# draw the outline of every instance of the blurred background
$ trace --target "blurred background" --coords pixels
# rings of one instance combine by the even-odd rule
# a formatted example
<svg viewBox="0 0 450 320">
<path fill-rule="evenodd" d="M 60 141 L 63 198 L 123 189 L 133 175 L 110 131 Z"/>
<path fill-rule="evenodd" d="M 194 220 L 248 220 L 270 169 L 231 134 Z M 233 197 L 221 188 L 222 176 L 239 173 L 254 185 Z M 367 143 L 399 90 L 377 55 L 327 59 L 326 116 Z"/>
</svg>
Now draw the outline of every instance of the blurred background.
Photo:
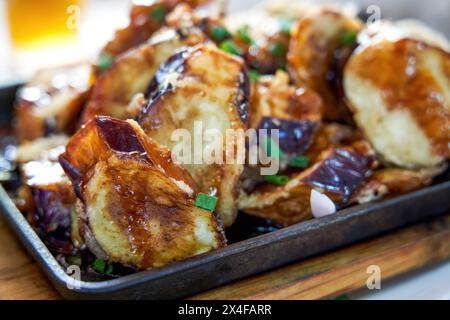
<svg viewBox="0 0 450 320">
<path fill-rule="evenodd" d="M 101 47 L 112 35 L 115 29 L 127 24 L 128 12 L 133 0 L 5 0 L 0 0 L 0 86 L 25 80 L 39 67 L 55 65 L 86 59 L 93 59 Z M 357 10 L 365 10 L 368 6 L 376 4 L 381 8 L 382 18 L 418 18 L 450 37 L 450 21 L 448 17 L 450 6 L 450 0 L 430 0 L 426 1 L 418 0 L 332 0 L 292 0 L 283 2 L 288 6 L 296 1 L 320 3 L 336 2 L 343 4 L 353 4 Z M 262 0 L 229 0 L 229 11 L 233 12 L 250 8 Z M 134 0 L 138 2 L 150 2 L 153 0 Z"/>
</svg>

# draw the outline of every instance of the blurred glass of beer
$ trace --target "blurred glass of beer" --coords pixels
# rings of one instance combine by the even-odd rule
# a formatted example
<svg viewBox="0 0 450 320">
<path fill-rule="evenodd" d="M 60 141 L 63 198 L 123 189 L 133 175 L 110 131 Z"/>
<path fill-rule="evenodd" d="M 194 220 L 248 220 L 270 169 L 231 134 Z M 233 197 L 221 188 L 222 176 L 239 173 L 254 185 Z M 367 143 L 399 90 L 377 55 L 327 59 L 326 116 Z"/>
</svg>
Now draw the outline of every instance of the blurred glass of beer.
<svg viewBox="0 0 450 320">
<path fill-rule="evenodd" d="M 79 20 L 81 12 L 81 2 L 84 0 L 6 0 L 6 11 L 12 43 L 16 49 L 33 50 L 46 47 L 61 46 L 74 40 L 77 34 L 77 29 L 79 25 Z"/>
</svg>

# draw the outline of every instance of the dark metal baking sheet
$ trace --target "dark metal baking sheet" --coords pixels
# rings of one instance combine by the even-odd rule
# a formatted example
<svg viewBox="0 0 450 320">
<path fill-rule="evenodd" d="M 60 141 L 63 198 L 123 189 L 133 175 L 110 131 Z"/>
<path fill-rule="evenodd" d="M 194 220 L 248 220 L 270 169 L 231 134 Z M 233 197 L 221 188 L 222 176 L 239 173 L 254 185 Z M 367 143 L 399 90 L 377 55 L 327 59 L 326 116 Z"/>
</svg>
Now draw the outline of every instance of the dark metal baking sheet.
<svg viewBox="0 0 450 320">
<path fill-rule="evenodd" d="M 0 186 L 0 211 L 6 218 L 25 246 L 37 261 L 63 297 L 88 299 L 101 298 L 130 299 L 142 298 L 163 299 L 185 297 L 201 291 L 222 285 L 241 278 L 265 271 L 348 244 L 437 215 L 450 212 L 450 181 L 442 181 L 432 186 L 403 196 L 345 209 L 334 215 L 305 222 L 263 235 L 232 244 L 224 248 L 200 255 L 184 261 L 171 264 L 161 268 L 140 272 L 115 279 L 98 282 L 75 281 L 66 273 L 36 234 L 21 213 L 16 207 L 4 188 Z M 6 111 L 2 116 L 8 118 L 7 123 L 11 118 Z M 11 100 L 3 95 L 3 100 Z"/>
</svg>

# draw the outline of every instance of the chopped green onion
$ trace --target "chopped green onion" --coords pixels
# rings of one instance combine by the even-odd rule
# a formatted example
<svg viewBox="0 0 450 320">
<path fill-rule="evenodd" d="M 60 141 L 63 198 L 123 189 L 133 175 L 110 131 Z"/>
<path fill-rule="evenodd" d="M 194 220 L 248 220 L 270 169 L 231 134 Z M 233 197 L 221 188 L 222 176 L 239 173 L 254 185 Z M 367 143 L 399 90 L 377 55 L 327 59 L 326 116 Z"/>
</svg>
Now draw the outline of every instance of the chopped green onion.
<svg viewBox="0 0 450 320">
<path fill-rule="evenodd" d="M 108 264 L 108 265 L 105 271 L 105 275 L 106 273 L 107 275 L 112 273 L 113 271 L 113 266 L 112 264 Z"/>
<path fill-rule="evenodd" d="M 108 265 L 105 261 L 98 259 L 96 259 L 91 265 L 94 270 L 99 273 L 105 274 L 109 274 L 112 273 L 113 269 L 113 267 L 112 265 Z"/>
<path fill-rule="evenodd" d="M 230 54 L 237 55 L 241 55 L 242 53 L 239 47 L 231 40 L 226 40 L 222 42 L 221 41 L 220 47 L 222 50 Z"/>
<path fill-rule="evenodd" d="M 208 195 L 204 193 L 198 193 L 195 203 L 195 206 L 212 212 L 215 208 L 218 201 L 218 198 L 213 196 Z"/>
<path fill-rule="evenodd" d="M 291 18 L 280 18 L 279 21 L 280 27 L 282 32 L 290 34 L 292 27 L 295 21 L 295 19 Z"/>
<path fill-rule="evenodd" d="M 335 300 L 350 300 L 350 297 L 346 294 L 342 294 L 342 295 L 335 297 Z"/>
<path fill-rule="evenodd" d="M 267 154 L 267 156 L 273 158 L 280 159 L 284 157 L 284 154 L 282 150 L 280 149 L 278 144 L 270 138 L 266 137 L 265 136 L 264 144 Z"/>
<path fill-rule="evenodd" d="M 270 176 L 264 176 L 265 181 L 272 184 L 279 185 L 285 185 L 289 182 L 289 178 L 288 176 L 280 175 L 274 175 Z"/>
<path fill-rule="evenodd" d="M 67 257 L 67 263 L 70 265 L 76 265 L 81 266 L 82 264 L 82 260 L 80 255 L 74 255 L 76 256 L 71 256 Z"/>
<path fill-rule="evenodd" d="M 270 55 L 271 54 L 275 56 L 281 56 L 285 54 L 286 54 L 287 51 L 285 46 L 283 44 L 276 42 L 278 43 L 273 43 L 269 48 Z"/>
<path fill-rule="evenodd" d="M 257 81 L 260 76 L 259 72 L 255 70 L 252 69 L 248 71 L 248 76 L 251 82 L 253 83 Z"/>
<path fill-rule="evenodd" d="M 237 30 L 237 35 L 241 40 L 250 45 L 254 44 L 254 42 L 252 38 L 250 36 L 248 32 L 248 26 L 246 25 Z"/>
<path fill-rule="evenodd" d="M 305 168 L 308 166 L 309 158 L 306 156 L 296 156 L 290 159 L 290 165 L 291 167 L 300 168 Z"/>
<path fill-rule="evenodd" d="M 354 44 L 357 40 L 357 33 L 352 31 L 345 31 L 341 34 L 340 39 L 340 43 L 343 45 L 348 46 Z"/>
<path fill-rule="evenodd" d="M 227 39 L 231 37 L 231 33 L 225 28 L 220 26 L 214 26 L 211 31 L 211 35 L 214 41 L 220 42 Z"/>
<path fill-rule="evenodd" d="M 153 19 L 160 23 L 163 23 L 166 15 L 166 10 L 161 6 L 157 6 L 151 11 L 150 15 Z"/>
<path fill-rule="evenodd" d="M 113 64 L 114 60 L 114 58 L 110 55 L 106 53 L 102 53 L 99 58 L 97 65 L 98 69 L 102 72 L 106 70 Z"/>
</svg>

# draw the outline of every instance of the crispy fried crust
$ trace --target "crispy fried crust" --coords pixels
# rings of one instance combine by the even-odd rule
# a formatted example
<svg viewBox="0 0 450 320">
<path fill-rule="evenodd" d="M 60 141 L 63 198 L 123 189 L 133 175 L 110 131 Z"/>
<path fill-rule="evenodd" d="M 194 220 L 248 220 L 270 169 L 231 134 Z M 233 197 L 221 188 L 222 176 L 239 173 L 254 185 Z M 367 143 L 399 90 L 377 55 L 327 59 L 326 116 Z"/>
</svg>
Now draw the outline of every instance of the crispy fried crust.
<svg viewBox="0 0 450 320">
<path fill-rule="evenodd" d="M 212 45 L 205 45 L 200 47 L 183 51 L 170 58 L 158 71 L 150 88 L 150 101 L 139 118 L 139 122 L 145 132 L 155 140 L 171 148 L 175 147 L 179 142 L 171 140 L 171 134 L 177 129 L 186 129 L 191 133 L 191 137 L 195 138 L 194 127 L 196 121 L 200 121 L 204 131 L 211 129 L 218 130 L 225 138 L 227 129 L 244 129 L 246 125 L 248 106 L 248 82 L 242 61 L 217 49 Z M 236 163 L 237 153 L 233 152 L 232 164 L 222 164 L 205 164 L 193 164 L 193 160 L 189 163 L 184 163 L 202 192 L 215 195 L 219 198 L 217 211 L 223 224 L 229 227 L 233 222 L 237 212 L 236 207 L 237 185 L 244 166 Z M 235 141 L 226 147 L 224 138 L 223 142 L 203 142 L 203 149 L 218 145 L 225 153 L 230 153 L 229 147 L 235 149 Z"/>
<path fill-rule="evenodd" d="M 291 75 L 298 86 L 310 88 L 317 92 L 322 97 L 324 104 L 324 119 L 333 121 L 345 118 L 345 109 L 341 102 L 337 97 L 333 89 L 333 85 L 329 80 L 329 75 L 332 70 L 336 51 L 341 47 L 340 38 L 343 32 L 348 31 L 358 32 L 362 26 L 359 21 L 334 11 L 324 10 L 323 11 L 309 15 L 301 19 L 293 29 L 288 55 L 288 67 Z"/>
<path fill-rule="evenodd" d="M 61 164 L 76 186 L 77 195 L 83 203 L 79 219 L 81 234 L 90 250 L 100 258 L 144 269 L 161 266 L 170 262 L 185 259 L 189 257 L 224 245 L 225 241 L 220 227 L 213 213 L 195 207 L 194 203 L 197 193 L 197 187 L 187 171 L 172 162 L 170 151 L 160 146 L 146 135 L 134 121 L 125 121 L 104 117 L 96 117 L 77 133 L 68 144 L 65 153 L 60 156 Z"/>
<path fill-rule="evenodd" d="M 386 168 L 374 171 L 374 172 L 367 180 L 362 187 L 353 194 L 350 203 L 366 203 L 385 197 L 390 197 L 397 196 L 411 192 L 427 186 L 431 185 L 435 177 L 443 173 L 447 169 L 447 165 L 442 165 L 442 166 L 417 170 L 412 170 L 396 168 Z"/>
<path fill-rule="evenodd" d="M 415 40 L 405 39 L 393 41 L 375 39 L 375 40 L 360 46 L 347 63 L 344 73 L 344 88 L 348 103 L 354 114 L 355 121 L 365 134 L 375 149 L 386 162 L 406 168 L 434 167 L 450 157 L 450 54 Z"/>
<path fill-rule="evenodd" d="M 16 125 L 16 134 L 20 142 L 30 141 L 54 133 L 64 133 L 71 134 L 75 129 L 79 114 L 81 109 L 88 97 L 93 80 L 93 69 L 91 65 L 87 64 L 77 64 L 62 67 L 45 69 L 39 71 L 30 82 L 18 91 L 15 105 Z"/>
<path fill-rule="evenodd" d="M 186 46 L 197 44 L 205 40 L 204 36 L 201 32 L 193 30 L 187 34 L 180 34 L 177 30 L 171 29 L 163 29 L 152 37 L 150 41 L 118 57 L 110 67 L 99 76 L 93 89 L 92 95 L 83 115 L 83 123 L 85 123 L 97 115 L 106 115 L 121 119 L 128 119 L 127 107 L 137 93 L 144 93 L 147 89 L 155 73 L 163 62 L 168 58 L 174 54 L 176 50 Z"/>
</svg>

